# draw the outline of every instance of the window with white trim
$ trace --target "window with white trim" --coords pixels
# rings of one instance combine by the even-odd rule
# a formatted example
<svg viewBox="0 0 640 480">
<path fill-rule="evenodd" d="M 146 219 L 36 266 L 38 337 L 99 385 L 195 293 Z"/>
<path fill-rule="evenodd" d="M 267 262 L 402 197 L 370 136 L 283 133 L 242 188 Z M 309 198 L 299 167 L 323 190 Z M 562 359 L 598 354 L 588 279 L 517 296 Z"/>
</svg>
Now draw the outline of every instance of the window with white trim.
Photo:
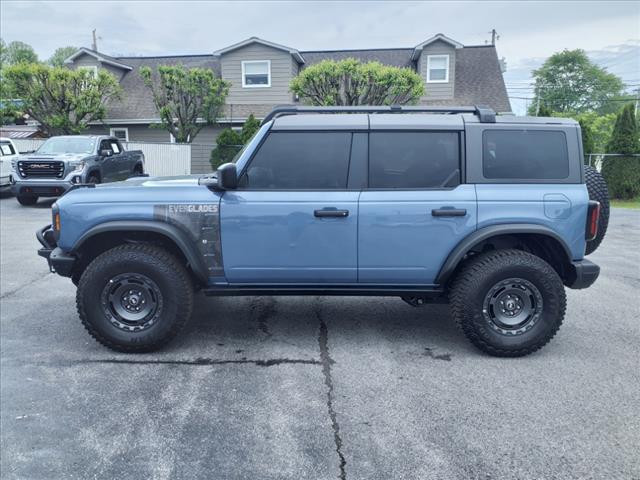
<svg viewBox="0 0 640 480">
<path fill-rule="evenodd" d="M 111 128 L 110 131 L 110 135 L 117 138 L 121 141 L 123 142 L 127 142 L 129 141 L 128 134 L 128 128 Z"/>
<path fill-rule="evenodd" d="M 262 60 L 260 61 L 241 61 L 242 71 L 242 88 L 252 88 L 271 87 L 271 64 L 270 60 Z"/>
<path fill-rule="evenodd" d="M 427 55 L 427 83 L 445 83 L 449 81 L 449 55 Z"/>
<path fill-rule="evenodd" d="M 78 70 L 84 70 L 89 71 L 91 72 L 93 77 L 96 78 L 98 74 L 98 67 L 95 65 L 92 66 L 90 65 L 86 66 L 80 66 L 79 65 Z"/>
</svg>

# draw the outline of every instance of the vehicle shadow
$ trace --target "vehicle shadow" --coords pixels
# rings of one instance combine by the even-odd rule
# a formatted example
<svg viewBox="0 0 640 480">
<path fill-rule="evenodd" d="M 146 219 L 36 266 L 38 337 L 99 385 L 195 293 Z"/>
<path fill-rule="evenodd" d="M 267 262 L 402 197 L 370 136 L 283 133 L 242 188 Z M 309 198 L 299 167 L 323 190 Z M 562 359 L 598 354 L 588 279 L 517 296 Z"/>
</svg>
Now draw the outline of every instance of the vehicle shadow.
<svg viewBox="0 0 640 480">
<path fill-rule="evenodd" d="M 448 305 L 427 305 L 416 308 L 408 305 L 399 298 L 391 297 L 208 297 L 197 295 L 192 319 L 176 341 L 171 343 L 168 350 L 190 350 L 195 346 L 200 350 L 216 351 L 216 348 L 239 349 L 244 355 L 250 355 L 249 351 L 262 352 L 269 349 L 268 344 L 281 344 L 284 350 L 295 353 L 317 351 L 318 336 L 322 324 L 327 331 L 330 342 L 350 346 L 386 344 L 392 349 L 396 344 L 399 350 L 408 345 L 418 345 L 429 351 L 466 353 L 473 350 L 455 324 L 450 314 Z"/>
<path fill-rule="evenodd" d="M 31 207 L 33 208 L 37 208 L 41 209 L 50 208 L 57 199 L 55 198 L 46 198 L 44 199 L 39 199 L 37 203 L 36 204 Z"/>
</svg>

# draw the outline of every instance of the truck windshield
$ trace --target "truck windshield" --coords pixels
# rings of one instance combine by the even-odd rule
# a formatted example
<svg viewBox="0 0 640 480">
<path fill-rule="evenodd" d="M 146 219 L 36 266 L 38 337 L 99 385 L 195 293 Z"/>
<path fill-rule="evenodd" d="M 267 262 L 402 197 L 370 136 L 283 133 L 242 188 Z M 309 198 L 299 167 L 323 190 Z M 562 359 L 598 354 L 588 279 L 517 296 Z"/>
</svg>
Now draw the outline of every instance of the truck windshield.
<svg viewBox="0 0 640 480">
<path fill-rule="evenodd" d="M 83 137 L 54 137 L 47 140 L 37 151 L 37 153 L 44 154 L 48 154 L 81 153 L 85 153 L 89 154 L 94 152 L 95 139 Z"/>
</svg>

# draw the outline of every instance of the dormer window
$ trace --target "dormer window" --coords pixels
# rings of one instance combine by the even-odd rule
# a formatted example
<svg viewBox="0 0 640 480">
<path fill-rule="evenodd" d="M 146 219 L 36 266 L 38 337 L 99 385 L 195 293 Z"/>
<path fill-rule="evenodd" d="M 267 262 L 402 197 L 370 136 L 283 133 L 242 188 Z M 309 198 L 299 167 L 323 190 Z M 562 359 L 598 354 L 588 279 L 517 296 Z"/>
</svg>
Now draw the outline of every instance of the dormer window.
<svg viewBox="0 0 640 480">
<path fill-rule="evenodd" d="M 427 83 L 447 83 L 449 80 L 449 55 L 427 55 Z"/>
<path fill-rule="evenodd" d="M 259 61 L 242 61 L 242 88 L 252 88 L 271 87 L 271 64 L 270 60 L 263 60 Z"/>
</svg>

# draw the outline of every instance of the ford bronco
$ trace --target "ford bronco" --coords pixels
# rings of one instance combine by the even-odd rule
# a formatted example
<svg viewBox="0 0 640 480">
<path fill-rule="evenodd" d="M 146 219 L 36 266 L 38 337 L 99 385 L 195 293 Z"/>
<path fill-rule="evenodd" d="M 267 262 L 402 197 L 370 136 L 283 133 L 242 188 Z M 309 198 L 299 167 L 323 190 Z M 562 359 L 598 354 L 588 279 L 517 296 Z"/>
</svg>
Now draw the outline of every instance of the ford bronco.
<svg viewBox="0 0 640 480">
<path fill-rule="evenodd" d="M 119 181 L 133 176 L 142 175 L 144 170 L 144 153 L 140 150 L 126 151 L 120 142 L 116 137 L 102 136 L 58 136 L 47 139 L 36 152 L 18 158 L 13 161 L 12 190 L 21 205 L 34 205 L 40 197 L 58 197 L 74 185 L 85 183 L 97 183 Z"/>
<path fill-rule="evenodd" d="M 181 330 L 192 313 L 194 290 L 210 295 L 350 295 L 397 296 L 414 306 L 437 302 L 450 302 L 452 315 L 472 344 L 495 356 L 522 356 L 538 350 L 552 338 L 564 319 L 566 304 L 564 287 L 579 289 L 589 287 L 599 275 L 599 267 L 583 257 L 598 247 L 606 228 L 607 189 L 598 173 L 584 166 L 579 124 L 570 119 L 499 116 L 483 107 L 278 107 L 267 116 L 260 129 L 231 163 L 221 165 L 213 175 L 138 179 L 104 185 L 83 185 L 73 188 L 52 206 L 52 224 L 36 233 L 51 269 L 77 284 L 77 309 L 82 323 L 95 339 L 115 351 L 142 352 L 160 348 Z"/>
</svg>

